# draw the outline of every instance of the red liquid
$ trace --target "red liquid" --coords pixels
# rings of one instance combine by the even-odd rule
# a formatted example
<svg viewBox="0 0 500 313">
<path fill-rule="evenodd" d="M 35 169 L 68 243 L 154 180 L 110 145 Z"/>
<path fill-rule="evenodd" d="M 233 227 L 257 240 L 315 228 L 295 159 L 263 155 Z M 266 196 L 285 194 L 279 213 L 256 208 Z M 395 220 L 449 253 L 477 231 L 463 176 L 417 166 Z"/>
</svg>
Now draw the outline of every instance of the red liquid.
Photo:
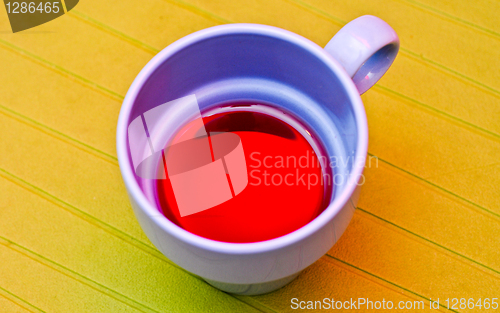
<svg viewBox="0 0 500 313">
<path fill-rule="evenodd" d="M 171 180 L 167 179 L 157 181 L 158 202 L 164 214 L 168 219 L 191 233 L 207 238 L 219 241 L 237 243 L 245 243 L 263 241 L 283 236 L 304 226 L 319 215 L 328 205 L 333 188 L 331 181 L 332 173 L 323 170 L 314 150 L 307 140 L 293 127 L 273 116 L 257 112 L 233 111 L 221 113 L 202 118 L 207 132 L 232 132 L 240 137 L 245 157 L 248 176 L 248 184 L 236 197 L 231 187 L 233 196 L 230 200 L 200 212 L 181 217 L 174 195 Z M 179 133 L 198 131 L 194 128 L 200 123 L 190 122 Z M 227 173 L 229 185 L 232 181 Z"/>
</svg>

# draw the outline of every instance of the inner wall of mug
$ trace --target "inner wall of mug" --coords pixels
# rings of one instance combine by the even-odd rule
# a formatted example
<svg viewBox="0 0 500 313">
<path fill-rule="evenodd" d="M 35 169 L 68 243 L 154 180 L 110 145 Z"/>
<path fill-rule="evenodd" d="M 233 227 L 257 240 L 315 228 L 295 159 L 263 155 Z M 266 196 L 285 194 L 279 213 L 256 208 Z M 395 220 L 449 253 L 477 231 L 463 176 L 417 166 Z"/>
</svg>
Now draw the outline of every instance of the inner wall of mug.
<svg viewBox="0 0 500 313">
<path fill-rule="evenodd" d="M 354 112 L 348 94 L 337 75 L 316 56 L 305 48 L 276 37 L 259 34 L 242 33 L 214 36 L 194 43 L 179 51 L 164 61 L 144 83 L 132 107 L 128 123 L 147 111 L 167 102 L 190 95 L 195 95 L 202 112 L 228 102 L 253 101 L 266 104 L 292 114 L 313 131 L 324 148 L 335 175 L 335 195 L 340 194 L 346 186 L 349 174 L 354 166 L 358 136 Z M 134 176 L 150 203 L 156 207 L 154 185 L 151 181 Z M 184 114 L 185 120 L 177 120 L 175 125 L 162 125 L 166 144 L 181 126 L 189 120 L 189 116 Z"/>
</svg>

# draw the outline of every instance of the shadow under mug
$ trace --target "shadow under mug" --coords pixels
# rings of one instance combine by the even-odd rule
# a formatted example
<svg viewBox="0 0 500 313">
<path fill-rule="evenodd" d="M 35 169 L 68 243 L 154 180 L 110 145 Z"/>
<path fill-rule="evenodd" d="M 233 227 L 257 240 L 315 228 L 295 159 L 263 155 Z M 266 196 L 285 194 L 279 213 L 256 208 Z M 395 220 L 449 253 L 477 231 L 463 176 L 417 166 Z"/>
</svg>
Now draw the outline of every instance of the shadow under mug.
<svg viewBox="0 0 500 313">
<path fill-rule="evenodd" d="M 323 49 L 311 41 L 291 32 L 274 27 L 254 24 L 233 24 L 218 26 L 199 31 L 180 39 L 163 50 L 148 63 L 133 82 L 122 105 L 117 128 L 117 152 L 121 172 L 135 214 L 143 230 L 154 245 L 167 257 L 182 268 L 201 277 L 213 286 L 228 292 L 248 295 L 265 293 L 278 289 L 293 280 L 301 271 L 324 255 L 342 235 L 353 215 L 358 198 L 360 186 L 364 180 L 362 174 L 367 153 L 368 135 L 366 116 L 360 95 L 371 87 L 387 70 L 394 60 L 399 48 L 399 39 L 393 29 L 383 21 L 373 16 L 362 16 L 345 25 Z M 328 158 L 336 157 L 346 161 L 341 168 L 335 168 L 346 178 L 336 185 L 328 207 L 315 219 L 301 228 L 282 237 L 256 243 L 231 243 L 214 241 L 192 234 L 169 221 L 158 209 L 154 200 L 151 180 L 138 177 L 134 171 L 127 130 L 133 120 L 155 107 L 189 95 L 195 95 L 201 112 L 227 102 L 252 101 L 269 104 L 276 108 L 292 113 L 313 130 L 324 148 Z M 164 132 L 172 132 L 172 126 Z"/>
</svg>

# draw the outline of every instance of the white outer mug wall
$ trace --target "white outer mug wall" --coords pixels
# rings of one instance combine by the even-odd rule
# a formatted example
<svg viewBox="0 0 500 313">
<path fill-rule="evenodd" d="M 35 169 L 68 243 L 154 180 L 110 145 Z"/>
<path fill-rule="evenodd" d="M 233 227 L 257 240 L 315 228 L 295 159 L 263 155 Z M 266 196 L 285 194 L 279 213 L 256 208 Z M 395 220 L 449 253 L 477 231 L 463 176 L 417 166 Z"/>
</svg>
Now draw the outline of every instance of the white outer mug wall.
<svg viewBox="0 0 500 313">
<path fill-rule="evenodd" d="M 190 272 L 212 281 L 234 284 L 258 284 L 278 280 L 298 273 L 324 255 L 342 235 L 353 215 L 359 192 L 358 180 L 362 173 L 367 152 L 368 133 L 365 112 L 358 92 L 351 79 L 340 65 L 323 49 L 307 39 L 285 30 L 269 26 L 250 24 L 232 24 L 213 27 L 190 35 L 179 40 L 162 51 L 150 61 L 137 77 L 127 93 L 120 114 L 117 131 L 117 153 L 121 171 L 132 206 L 141 226 L 148 237 L 161 252 L 172 261 Z M 128 157 L 127 144 L 127 124 L 131 108 L 143 84 L 159 65 L 180 49 L 200 40 L 223 34 L 230 34 L 235 32 L 242 32 L 264 34 L 292 42 L 311 52 L 336 74 L 348 94 L 354 112 L 358 136 L 355 159 L 359 161 L 353 166 L 352 173 L 347 182 L 347 186 L 321 215 L 304 227 L 287 235 L 268 241 L 244 244 L 218 242 L 197 236 L 188 232 L 169 221 L 148 202 L 134 178 Z"/>
</svg>

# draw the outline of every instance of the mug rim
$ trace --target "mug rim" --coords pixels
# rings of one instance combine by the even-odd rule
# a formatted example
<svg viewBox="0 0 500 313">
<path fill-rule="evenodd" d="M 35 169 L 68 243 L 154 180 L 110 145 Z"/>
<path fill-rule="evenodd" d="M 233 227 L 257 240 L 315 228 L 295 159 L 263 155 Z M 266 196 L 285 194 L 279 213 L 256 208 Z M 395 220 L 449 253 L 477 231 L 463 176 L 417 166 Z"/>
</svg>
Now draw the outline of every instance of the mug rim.
<svg viewBox="0 0 500 313">
<path fill-rule="evenodd" d="M 129 194 L 137 204 L 139 209 L 152 219 L 158 227 L 172 236 L 183 242 L 205 250 L 228 254 L 256 254 L 276 250 L 293 244 L 305 239 L 330 222 L 347 203 L 358 186 L 358 180 L 363 171 L 367 153 L 368 141 L 368 131 L 366 115 L 360 95 L 353 82 L 341 65 L 325 50 L 312 41 L 293 32 L 272 26 L 257 24 L 240 23 L 215 26 L 192 33 L 176 41 L 165 48 L 150 60 L 133 81 L 121 106 L 118 122 L 116 138 L 117 142 L 117 156 L 122 177 Z M 127 130 L 130 113 L 136 99 L 144 84 L 156 70 L 169 58 L 183 49 L 200 41 L 224 35 L 234 35 L 237 34 L 250 34 L 263 35 L 273 38 L 287 41 L 307 51 L 316 57 L 332 70 L 339 80 L 346 91 L 353 111 L 358 134 L 356 150 L 354 157 L 353 168 L 344 188 L 341 193 L 335 196 L 333 200 L 322 213 L 301 228 L 282 236 L 264 241 L 248 243 L 239 243 L 223 242 L 205 238 L 187 231 L 169 220 L 152 205 L 143 193 L 134 177 L 127 150 Z"/>
</svg>

